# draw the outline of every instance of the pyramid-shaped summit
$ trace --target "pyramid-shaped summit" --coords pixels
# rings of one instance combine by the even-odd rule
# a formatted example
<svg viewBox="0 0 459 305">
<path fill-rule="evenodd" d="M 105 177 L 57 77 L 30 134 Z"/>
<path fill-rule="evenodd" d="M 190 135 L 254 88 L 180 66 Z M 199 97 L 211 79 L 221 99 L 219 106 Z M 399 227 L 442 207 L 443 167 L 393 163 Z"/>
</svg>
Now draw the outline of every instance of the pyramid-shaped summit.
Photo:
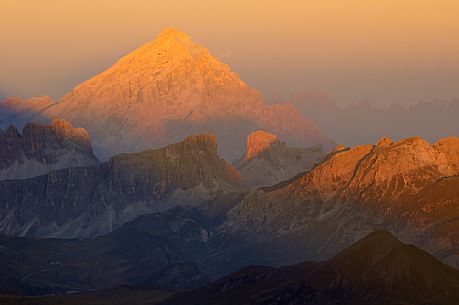
<svg viewBox="0 0 459 305">
<path fill-rule="evenodd" d="M 76 126 L 85 127 L 92 136 L 97 153 L 106 156 L 121 152 L 127 152 L 159 147 L 181 140 L 190 134 L 212 133 L 217 135 L 220 153 L 230 161 L 243 156 L 246 136 L 252 131 L 262 129 L 277 134 L 280 139 L 296 146 L 306 146 L 320 144 L 328 148 L 332 146 L 332 142 L 315 125 L 303 118 L 291 105 L 278 105 L 268 106 L 263 103 L 260 93 L 248 86 L 228 66 L 217 59 L 205 48 L 196 44 L 185 33 L 169 28 L 160 33 L 155 40 L 144 45 L 122 58 L 108 69 L 77 86 L 54 106 L 42 113 L 47 118 L 64 118 Z"/>
<path fill-rule="evenodd" d="M 181 45 L 188 48 L 199 47 L 197 44 L 195 44 L 187 34 L 177 30 L 174 28 L 167 28 L 161 32 L 156 38 L 156 39 L 146 45 L 151 45 L 155 44 L 161 47 L 165 48 L 169 43 L 169 47 L 175 45 L 173 44 Z"/>
</svg>

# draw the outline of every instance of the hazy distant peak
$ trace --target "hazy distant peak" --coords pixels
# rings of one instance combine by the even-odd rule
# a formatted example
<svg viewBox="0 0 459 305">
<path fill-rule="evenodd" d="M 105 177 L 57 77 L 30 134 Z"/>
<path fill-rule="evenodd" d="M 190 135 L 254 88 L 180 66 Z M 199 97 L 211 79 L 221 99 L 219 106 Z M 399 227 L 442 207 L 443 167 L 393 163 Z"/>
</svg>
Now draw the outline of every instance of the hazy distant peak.
<svg viewBox="0 0 459 305">
<path fill-rule="evenodd" d="M 0 103 L 1 102 L 8 105 L 13 104 L 13 105 L 20 104 L 27 104 L 28 106 L 32 106 L 29 104 L 37 104 L 37 106 L 43 105 L 47 105 L 54 102 L 52 98 L 47 95 L 43 95 L 45 96 L 37 96 L 25 99 L 20 98 L 22 97 L 14 96 L 10 96 L 3 98 L 5 99 L 0 99 Z"/>
<path fill-rule="evenodd" d="M 169 28 L 160 33 L 155 39 L 126 55 L 109 68 L 77 86 L 56 104 L 48 107 L 38 114 L 46 118 L 62 117 L 76 126 L 85 127 L 93 138 L 96 149 L 104 157 L 123 152 L 130 152 L 160 147 L 182 139 L 191 134 L 206 133 L 211 132 L 217 135 L 220 144 L 219 149 L 223 156 L 231 161 L 243 156 L 245 138 L 252 131 L 262 129 L 275 133 L 281 140 L 292 146 L 311 146 L 320 144 L 327 150 L 334 145 L 332 141 L 322 133 L 316 125 L 302 117 L 292 105 L 265 105 L 258 91 L 250 87 L 227 65 L 216 58 L 204 47 L 194 43 L 187 35 L 174 29 Z"/>
</svg>

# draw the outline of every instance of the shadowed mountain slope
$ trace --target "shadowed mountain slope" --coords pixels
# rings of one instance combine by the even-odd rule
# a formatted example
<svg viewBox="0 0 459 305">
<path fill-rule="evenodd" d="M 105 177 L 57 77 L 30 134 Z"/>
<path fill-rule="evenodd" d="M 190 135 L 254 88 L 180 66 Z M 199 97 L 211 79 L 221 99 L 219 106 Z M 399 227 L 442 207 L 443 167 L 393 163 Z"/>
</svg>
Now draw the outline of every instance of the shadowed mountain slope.
<svg viewBox="0 0 459 305">
<path fill-rule="evenodd" d="M 247 137 L 246 152 L 244 156 L 233 164 L 242 175 L 247 185 L 253 188 L 265 186 L 270 186 L 293 177 L 299 173 L 310 169 L 324 158 L 325 154 L 321 146 L 315 146 L 307 148 L 303 148 L 289 147 L 276 136 L 266 132 L 259 130 L 252 133 Z"/>
<path fill-rule="evenodd" d="M 459 301 L 459 271 L 440 262 L 427 253 L 414 246 L 402 243 L 389 233 L 382 231 L 375 231 L 342 251 L 330 259 L 322 262 L 308 262 L 279 268 L 258 266 L 248 267 L 224 277 L 204 287 L 184 292 L 142 287 L 136 288 L 123 287 L 68 296 L 46 297 L 32 298 L 28 297 L 0 296 L 1 304 L 20 304 L 24 305 L 39 304 L 49 305 L 54 304 L 66 305 L 83 303 L 88 304 L 133 304 L 144 305 L 207 304 L 224 305 L 228 304 L 273 305 L 295 304 L 300 305 L 330 305 L 334 304 L 351 305 L 409 304 L 426 305 L 454 305 Z"/>
<path fill-rule="evenodd" d="M 94 166 L 62 169 L 42 176 L 23 180 L 8 180 L 0 182 L 0 229 L 3 233 L 12 235 L 42 237 L 85 237 L 105 234 L 142 215 L 171 208 L 177 205 L 209 206 L 216 202 L 231 202 L 233 197 L 238 197 L 244 190 L 242 179 L 235 169 L 218 156 L 215 136 L 209 135 L 189 136 L 182 142 L 170 145 L 162 149 L 145 151 L 140 153 L 124 154 L 113 157 L 108 161 Z"/>
<path fill-rule="evenodd" d="M 330 259 L 321 263 L 309 262 L 281 268 L 263 267 L 248 267 L 221 279 L 203 288 L 187 293 L 179 294 L 160 304 L 220 304 L 267 304 L 273 305 L 292 304 L 350 304 L 355 305 L 362 304 L 443 304 L 456 304 L 459 300 L 459 271 L 440 262 L 427 253 L 411 245 L 403 244 L 390 234 L 383 231 L 377 231 L 367 236 Z"/>
<path fill-rule="evenodd" d="M 28 178 L 45 174 L 53 170 L 70 167 L 85 166 L 93 165 L 98 163 L 97 159 L 94 155 L 92 149 L 89 134 L 83 128 L 75 128 L 66 121 L 57 119 L 52 121 L 51 125 L 43 125 L 35 123 L 27 123 L 20 134 L 14 126 L 10 126 L 4 133 L 0 128 L 0 179 L 21 179 Z"/>
</svg>

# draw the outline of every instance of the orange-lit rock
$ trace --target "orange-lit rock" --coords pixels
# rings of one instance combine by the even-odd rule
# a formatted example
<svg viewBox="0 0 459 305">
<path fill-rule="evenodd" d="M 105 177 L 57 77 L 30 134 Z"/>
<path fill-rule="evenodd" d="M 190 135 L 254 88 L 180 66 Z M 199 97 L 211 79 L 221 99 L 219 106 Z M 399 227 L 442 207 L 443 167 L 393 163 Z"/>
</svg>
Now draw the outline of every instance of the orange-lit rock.
<svg viewBox="0 0 459 305">
<path fill-rule="evenodd" d="M 459 140 L 454 137 L 440 140 L 434 144 L 430 144 L 421 138 L 413 137 L 394 142 L 384 137 L 375 145 L 363 145 L 347 149 L 335 150 L 320 164 L 301 176 L 274 186 L 254 191 L 243 199 L 242 203 L 230 211 L 226 227 L 230 232 L 257 232 L 257 237 L 247 243 L 257 244 L 257 249 L 264 245 L 263 253 L 268 253 L 271 244 L 283 243 L 294 246 L 295 251 L 312 251 L 311 257 L 326 257 L 371 231 L 382 229 L 390 231 L 405 240 L 422 247 L 451 265 L 459 266 L 459 192 L 459 173 L 457 169 L 457 152 L 459 148 Z"/>
<path fill-rule="evenodd" d="M 318 145 L 306 148 L 290 147 L 280 140 L 276 135 L 260 130 L 250 133 L 247 138 L 246 149 L 246 153 L 244 157 L 234 163 L 235 167 L 239 170 L 243 177 L 245 182 L 249 187 L 254 188 L 265 186 L 270 186 L 293 177 L 300 173 L 310 169 L 324 158 L 325 153 L 322 147 Z"/>
<path fill-rule="evenodd" d="M 260 93 L 247 85 L 225 64 L 216 59 L 206 48 L 196 44 L 185 34 L 173 29 L 167 29 L 154 40 L 144 45 L 125 56 L 105 71 L 80 84 L 62 98 L 57 104 L 45 109 L 40 115 L 45 118 L 64 118 L 76 126 L 86 128 L 91 135 L 95 148 L 106 156 L 116 153 L 138 151 L 143 149 L 156 148 L 182 140 L 190 134 L 215 133 L 219 141 L 219 150 L 225 158 L 231 161 L 238 159 L 244 154 L 245 139 L 249 133 L 260 128 L 276 134 L 280 139 L 293 146 L 310 146 L 320 144 L 327 150 L 333 148 L 333 142 L 320 131 L 313 123 L 302 117 L 292 105 L 265 105 Z"/>
<path fill-rule="evenodd" d="M 436 149 L 445 155 L 448 161 L 455 170 L 458 175 L 459 173 L 459 138 L 455 137 L 448 137 L 450 138 L 445 138 L 441 139 L 434 145 Z"/>
<path fill-rule="evenodd" d="M 385 147 L 390 145 L 394 142 L 389 138 L 385 137 L 384 137 L 380 138 L 380 139 L 376 145 L 378 148 L 383 147 Z"/>
<path fill-rule="evenodd" d="M 274 143 L 280 141 L 276 135 L 260 130 L 256 131 L 251 133 L 247 138 L 245 160 L 249 160 L 257 156 L 264 151 L 270 147 Z"/>
</svg>

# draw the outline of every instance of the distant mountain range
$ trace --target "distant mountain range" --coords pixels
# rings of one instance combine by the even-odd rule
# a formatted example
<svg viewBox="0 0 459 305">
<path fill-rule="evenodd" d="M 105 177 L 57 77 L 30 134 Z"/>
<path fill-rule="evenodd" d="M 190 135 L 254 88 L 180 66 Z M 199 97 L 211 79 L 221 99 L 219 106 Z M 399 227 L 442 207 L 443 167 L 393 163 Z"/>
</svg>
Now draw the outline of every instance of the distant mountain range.
<svg viewBox="0 0 459 305">
<path fill-rule="evenodd" d="M 458 136 L 459 121 L 455 118 L 459 117 L 459 99 L 440 101 L 423 101 L 410 106 L 406 106 L 396 103 L 391 104 L 384 108 L 373 107 L 370 102 L 362 102 L 345 106 L 338 106 L 326 93 L 316 90 L 295 93 L 285 100 L 285 104 L 293 104 L 301 113 L 309 118 L 339 144 L 350 146 L 376 142 L 382 135 L 396 139 L 401 139 L 415 136 L 419 136 L 433 143 L 441 138 L 453 135 Z M 282 99 L 275 99 L 276 103 L 281 103 Z"/>
<path fill-rule="evenodd" d="M 226 160 L 231 161 L 238 159 L 244 154 L 245 139 L 250 132 L 261 129 L 274 133 L 289 145 L 300 146 L 322 145 L 327 152 L 334 147 L 333 141 L 323 134 L 318 127 L 300 115 L 292 105 L 267 105 L 263 103 L 260 93 L 246 85 L 230 68 L 213 57 L 207 49 L 196 44 L 185 34 L 173 29 L 166 29 L 155 39 L 122 58 L 110 68 L 77 86 L 56 103 L 46 97 L 26 100 L 8 99 L 0 104 L 0 123 L 17 125 L 31 119 L 47 122 L 50 118 L 60 118 L 68 120 L 75 126 L 86 128 L 92 137 L 95 150 L 104 160 L 111 155 L 160 147 L 179 141 L 192 134 L 211 133 L 217 135 L 220 143 L 220 152 Z"/>
</svg>

